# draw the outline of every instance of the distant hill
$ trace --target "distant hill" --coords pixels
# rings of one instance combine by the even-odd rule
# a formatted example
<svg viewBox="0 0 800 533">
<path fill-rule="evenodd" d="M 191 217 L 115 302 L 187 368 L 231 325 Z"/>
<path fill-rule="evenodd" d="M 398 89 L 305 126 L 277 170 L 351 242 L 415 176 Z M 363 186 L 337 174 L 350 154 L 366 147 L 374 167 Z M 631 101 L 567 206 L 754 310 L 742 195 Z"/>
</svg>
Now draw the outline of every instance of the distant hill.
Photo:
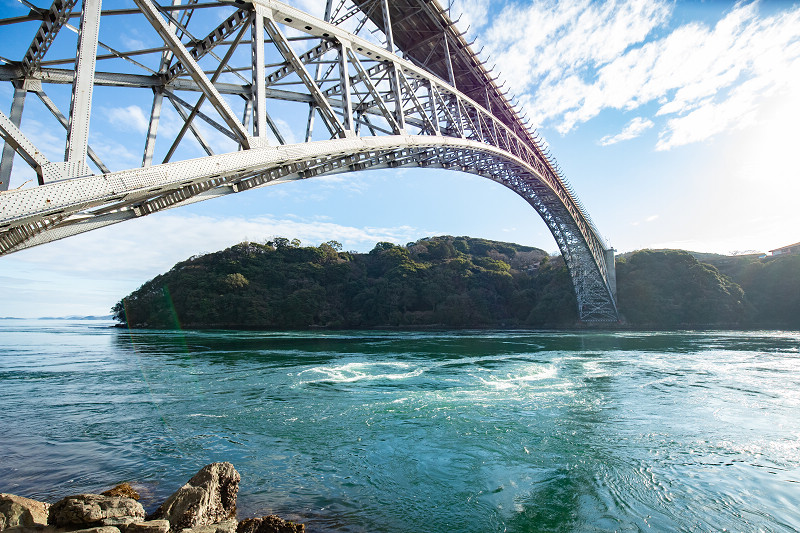
<svg viewBox="0 0 800 533">
<path fill-rule="evenodd" d="M 617 263 L 618 306 L 624 317 L 632 324 L 642 327 L 695 327 L 744 326 L 751 312 L 744 298 L 744 290 L 713 266 L 699 261 L 689 252 L 674 250 L 642 250 L 620 259 Z"/>
<path fill-rule="evenodd" d="M 751 325 L 768 328 L 800 328 L 800 255 L 767 256 L 762 259 L 744 257 L 730 264 L 720 264 L 718 268 L 743 288 L 748 302 L 754 307 L 750 321 Z"/>
<path fill-rule="evenodd" d="M 284 329 L 318 327 L 345 328 L 404 327 L 518 327 L 575 325 L 577 316 L 569 275 L 562 259 L 550 259 L 545 251 L 536 248 L 475 238 L 443 236 L 423 239 L 403 246 L 381 241 L 367 254 L 344 252 L 334 240 L 316 247 L 301 247 L 297 241 L 279 238 L 264 244 L 246 242 L 218 252 L 188 259 L 145 284 L 114 306 L 115 317 L 133 327 L 170 328 L 267 328 Z"/>
<path fill-rule="evenodd" d="M 676 250 L 642 250 L 621 255 L 617 262 L 618 302 L 620 310 L 631 324 L 639 326 L 670 327 L 679 325 L 692 327 L 715 326 L 781 328 L 800 328 L 800 255 L 762 257 L 757 254 L 729 256 Z"/>
<path fill-rule="evenodd" d="M 578 323 L 573 287 L 563 259 L 536 248 L 476 238 L 443 236 L 423 239 L 401 246 L 381 241 L 368 253 L 343 252 L 335 240 L 316 247 L 302 247 L 298 241 L 278 238 L 263 244 L 244 242 L 222 251 L 190 258 L 148 282 L 119 302 L 113 309 L 114 317 L 134 328 L 218 328 L 271 329 L 413 327 L 468 328 L 479 327 L 510 328 L 575 327 Z M 673 328 L 688 327 L 800 327 L 800 256 L 759 259 L 755 256 L 723 256 L 672 250 L 645 250 L 622 255 L 617 262 L 618 306 L 626 324 L 633 327 Z"/>
</svg>

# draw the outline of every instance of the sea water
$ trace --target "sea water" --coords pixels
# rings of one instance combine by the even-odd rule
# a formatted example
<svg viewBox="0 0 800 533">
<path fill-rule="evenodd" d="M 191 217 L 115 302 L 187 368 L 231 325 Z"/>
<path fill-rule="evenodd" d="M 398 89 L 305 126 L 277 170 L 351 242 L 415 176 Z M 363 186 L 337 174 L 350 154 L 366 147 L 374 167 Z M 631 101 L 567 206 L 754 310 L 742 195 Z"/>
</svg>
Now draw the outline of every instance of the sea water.
<svg viewBox="0 0 800 533">
<path fill-rule="evenodd" d="M 150 511 L 208 462 L 231 461 L 242 476 L 238 505 L 240 518 L 273 514 L 305 523 L 309 531 L 376 532 L 677 531 L 800 531 L 800 332 L 736 332 L 322 331 L 298 332 L 192 331 L 129 331 L 101 321 L 0 321 L 0 491 L 52 502 L 68 494 L 103 491 L 124 480 L 134 483 Z"/>
</svg>

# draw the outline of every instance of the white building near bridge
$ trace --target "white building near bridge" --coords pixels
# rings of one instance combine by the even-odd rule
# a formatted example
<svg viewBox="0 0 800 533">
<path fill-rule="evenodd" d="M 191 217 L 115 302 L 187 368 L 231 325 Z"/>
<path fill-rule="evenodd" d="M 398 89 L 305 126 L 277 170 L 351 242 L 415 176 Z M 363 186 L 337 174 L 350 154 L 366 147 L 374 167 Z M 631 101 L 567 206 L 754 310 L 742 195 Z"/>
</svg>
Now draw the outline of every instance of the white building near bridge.
<svg viewBox="0 0 800 533">
<path fill-rule="evenodd" d="M 792 254 L 800 254 L 800 242 L 794 244 L 783 247 L 770 251 L 771 255 L 774 256 Z"/>
</svg>

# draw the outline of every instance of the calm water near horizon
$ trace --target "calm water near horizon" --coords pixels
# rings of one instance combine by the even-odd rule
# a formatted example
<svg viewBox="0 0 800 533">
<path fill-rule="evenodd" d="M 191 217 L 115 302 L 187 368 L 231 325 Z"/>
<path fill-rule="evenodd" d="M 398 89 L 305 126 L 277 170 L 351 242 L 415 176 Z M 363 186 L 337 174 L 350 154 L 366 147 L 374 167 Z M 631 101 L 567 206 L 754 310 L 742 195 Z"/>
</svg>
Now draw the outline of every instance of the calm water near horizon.
<svg viewBox="0 0 800 533">
<path fill-rule="evenodd" d="M 375 532 L 688 531 L 800 531 L 800 332 L 706 332 L 348 331 L 344 332 L 148 331 L 111 328 L 108 321 L 0 320 L 0 491 L 52 502 L 68 494 L 102 491 L 122 481 L 134 482 L 150 511 L 209 461 L 231 461 L 240 473 L 239 518 L 273 513 L 306 523 L 308 531 Z"/>
</svg>

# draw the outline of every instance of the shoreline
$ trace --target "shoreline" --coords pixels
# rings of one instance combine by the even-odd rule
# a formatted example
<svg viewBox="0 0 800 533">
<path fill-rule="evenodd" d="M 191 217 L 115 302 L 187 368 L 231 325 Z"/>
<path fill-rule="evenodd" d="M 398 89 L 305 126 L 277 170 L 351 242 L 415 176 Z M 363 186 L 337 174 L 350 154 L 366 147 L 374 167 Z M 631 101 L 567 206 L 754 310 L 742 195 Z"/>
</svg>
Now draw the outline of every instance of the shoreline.
<svg viewBox="0 0 800 533">
<path fill-rule="evenodd" d="M 275 515 L 237 519 L 237 499 L 241 477 L 231 463 L 221 462 L 207 465 L 201 469 L 187 482 L 149 513 L 139 501 L 141 497 L 134 487 L 141 484 L 125 482 L 98 494 L 84 493 L 66 496 L 51 504 L 15 494 L 0 493 L 0 531 L 7 533 L 303 533 L 306 525 L 283 519 Z"/>
<path fill-rule="evenodd" d="M 714 332 L 733 331 L 740 332 L 779 331 L 800 332 L 800 328 L 793 326 L 768 325 L 760 326 L 683 324 L 672 326 L 634 326 L 626 324 L 613 325 L 605 324 L 592 324 L 569 326 L 539 327 L 535 328 L 512 326 L 482 326 L 412 325 L 395 326 L 389 325 L 368 327 L 312 326 L 304 328 L 288 328 L 241 326 L 225 324 L 203 325 L 192 324 L 170 329 L 138 326 L 131 327 L 123 323 L 117 323 L 108 327 L 138 331 L 227 331 L 238 332 L 242 331 L 265 332 L 308 332 L 313 331 L 336 332 L 352 332 L 356 331 L 373 332 L 414 332 L 427 331 L 432 332 L 447 331 L 468 332 L 472 331 L 479 332 L 493 331 L 535 333 L 581 332 L 672 332 Z"/>
</svg>

